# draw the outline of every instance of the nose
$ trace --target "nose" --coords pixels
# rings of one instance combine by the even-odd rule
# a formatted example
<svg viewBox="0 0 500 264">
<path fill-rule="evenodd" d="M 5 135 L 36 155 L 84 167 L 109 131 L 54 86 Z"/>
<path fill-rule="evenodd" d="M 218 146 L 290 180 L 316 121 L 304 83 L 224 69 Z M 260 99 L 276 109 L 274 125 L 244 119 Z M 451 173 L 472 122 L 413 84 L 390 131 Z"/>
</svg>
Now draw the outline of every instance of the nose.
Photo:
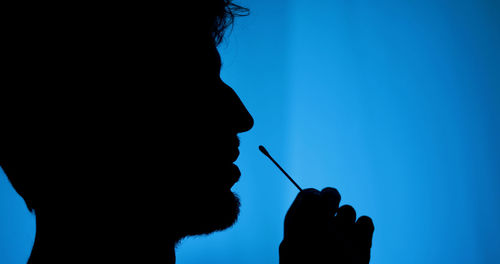
<svg viewBox="0 0 500 264">
<path fill-rule="evenodd" d="M 231 87 L 224 83 L 225 86 L 230 90 L 231 96 L 231 101 L 230 99 L 231 104 L 230 108 L 231 116 L 231 122 L 236 133 L 240 133 L 248 131 L 252 128 L 254 124 L 254 120 L 253 118 L 239 97 L 236 93 Z"/>
</svg>

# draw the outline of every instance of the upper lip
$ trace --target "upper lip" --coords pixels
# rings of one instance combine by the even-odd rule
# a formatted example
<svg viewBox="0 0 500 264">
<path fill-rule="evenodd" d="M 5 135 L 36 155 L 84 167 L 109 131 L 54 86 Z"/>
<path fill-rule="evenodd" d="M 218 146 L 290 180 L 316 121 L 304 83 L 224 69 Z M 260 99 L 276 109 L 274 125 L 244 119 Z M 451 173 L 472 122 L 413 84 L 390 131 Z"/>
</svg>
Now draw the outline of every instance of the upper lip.
<svg viewBox="0 0 500 264">
<path fill-rule="evenodd" d="M 236 148 L 231 154 L 231 161 L 234 162 L 236 161 L 239 155 L 239 153 L 240 153 L 238 148 Z"/>
<path fill-rule="evenodd" d="M 236 135 L 233 139 L 233 141 L 231 143 L 232 146 L 231 146 L 233 150 L 230 155 L 231 161 L 232 162 L 234 163 L 237 159 L 240 153 L 239 150 L 240 141 L 238 137 Z"/>
</svg>

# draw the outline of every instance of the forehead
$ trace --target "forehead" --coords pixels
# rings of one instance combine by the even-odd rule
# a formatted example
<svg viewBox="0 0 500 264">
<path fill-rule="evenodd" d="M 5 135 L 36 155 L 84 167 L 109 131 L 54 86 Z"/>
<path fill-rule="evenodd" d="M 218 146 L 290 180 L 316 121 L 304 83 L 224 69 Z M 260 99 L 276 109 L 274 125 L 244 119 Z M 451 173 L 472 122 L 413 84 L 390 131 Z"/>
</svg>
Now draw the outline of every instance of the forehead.
<svg viewBox="0 0 500 264">
<path fill-rule="evenodd" d="M 219 73 L 222 61 L 219 53 L 214 43 L 207 41 L 198 41 L 194 40 L 179 46 L 169 52 L 171 56 L 175 58 L 175 63 L 177 70 L 181 71 L 187 74 L 196 72 L 196 74 L 210 74 Z"/>
</svg>

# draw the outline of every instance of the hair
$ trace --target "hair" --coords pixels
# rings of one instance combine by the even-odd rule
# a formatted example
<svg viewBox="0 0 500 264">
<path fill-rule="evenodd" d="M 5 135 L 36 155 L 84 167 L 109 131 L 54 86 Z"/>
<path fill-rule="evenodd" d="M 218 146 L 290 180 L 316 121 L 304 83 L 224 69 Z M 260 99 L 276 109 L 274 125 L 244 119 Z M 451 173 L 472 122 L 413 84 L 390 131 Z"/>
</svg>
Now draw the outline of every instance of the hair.
<svg viewBox="0 0 500 264">
<path fill-rule="evenodd" d="M 217 9 L 213 12 L 214 16 L 211 31 L 211 36 L 215 44 L 218 45 L 223 41 L 225 32 L 228 28 L 232 27 L 235 17 L 247 16 L 249 13 L 249 9 L 241 6 L 232 2 L 232 0 L 218 0 L 218 4 L 213 6 Z"/>
</svg>

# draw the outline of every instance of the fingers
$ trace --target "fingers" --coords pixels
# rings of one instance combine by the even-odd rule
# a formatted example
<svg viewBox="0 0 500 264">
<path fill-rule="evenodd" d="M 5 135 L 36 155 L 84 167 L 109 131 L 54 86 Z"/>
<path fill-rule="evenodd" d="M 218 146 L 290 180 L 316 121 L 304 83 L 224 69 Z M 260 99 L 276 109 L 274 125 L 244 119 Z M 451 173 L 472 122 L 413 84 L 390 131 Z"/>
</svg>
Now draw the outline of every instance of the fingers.
<svg viewBox="0 0 500 264">
<path fill-rule="evenodd" d="M 287 213 L 285 220 L 285 237 L 292 235 L 293 236 L 298 236 L 296 235 L 311 237 L 322 235 L 326 229 L 328 222 L 332 221 L 338 208 L 341 196 L 335 188 L 324 188 L 321 192 L 315 189 L 305 189 L 298 194 L 295 200 Z"/>
<path fill-rule="evenodd" d="M 354 232 L 355 244 L 355 248 L 354 253 L 356 263 L 369 263 L 370 259 L 373 231 L 374 233 L 374 226 L 372 221 L 370 217 L 365 216 L 361 216 L 356 222 Z"/>
<path fill-rule="evenodd" d="M 316 199 L 320 194 L 320 193 L 317 189 L 311 188 L 307 188 L 309 189 L 304 189 L 303 191 L 299 192 L 298 196 L 297 194 L 297 199 L 301 199 L 305 200 L 312 199 Z"/>
<path fill-rule="evenodd" d="M 339 208 L 341 197 L 336 189 L 328 187 L 320 191 L 313 189 L 305 189 L 297 195 L 285 218 L 285 227 L 284 238 L 280 246 L 280 263 L 326 263 L 319 260 L 336 259 L 340 263 L 369 263 L 371 243 L 374 227 L 371 219 L 365 215 L 356 220 L 356 212 L 352 206 L 344 205 Z"/>
<path fill-rule="evenodd" d="M 355 223 L 359 245 L 360 246 L 366 248 L 370 248 L 371 246 L 372 238 L 374 231 L 374 225 L 371 218 L 367 216 L 361 216 Z"/>
<path fill-rule="evenodd" d="M 305 189 L 298 194 L 289 211 L 287 214 L 287 217 L 302 216 L 309 218 L 319 217 L 334 216 L 337 211 L 340 201 L 341 197 L 339 193 L 335 188 L 327 187 L 322 190 L 321 192 L 313 188 Z"/>
<path fill-rule="evenodd" d="M 301 225 L 305 224 L 311 220 L 311 214 L 316 215 L 318 210 L 318 206 L 320 199 L 320 192 L 315 189 L 303 189 L 297 196 L 289 209 L 285 218 L 285 234 L 287 233 L 287 229 L 292 228 L 300 224 Z"/>
<path fill-rule="evenodd" d="M 291 206 L 287 214 L 287 218 L 290 217 L 300 217 L 305 216 L 310 213 L 317 211 L 318 205 L 321 199 L 319 191 L 315 189 L 309 188 L 311 189 L 305 189 L 298 194 Z"/>
<path fill-rule="evenodd" d="M 322 197 L 324 204 L 325 210 L 330 212 L 333 215 L 337 212 L 341 198 L 341 196 L 339 192 L 334 188 L 329 187 L 325 188 L 321 191 L 320 196 Z"/>
<path fill-rule="evenodd" d="M 350 224 L 354 224 L 356 220 L 356 213 L 353 207 L 349 205 L 343 205 L 343 206 L 339 208 L 337 213 L 336 220 L 337 218 L 337 223 L 346 225 Z"/>
<path fill-rule="evenodd" d="M 356 213 L 353 207 L 349 205 L 342 205 L 338 210 L 334 220 L 330 226 L 330 230 L 334 237 L 337 244 L 342 244 L 346 252 L 352 249 L 351 241 L 352 235 L 356 218 Z"/>
<path fill-rule="evenodd" d="M 320 259 L 325 254 L 330 254 L 331 250 L 327 249 L 329 244 L 327 242 L 329 238 L 328 231 L 329 222 L 333 222 L 340 202 L 340 194 L 335 188 L 326 188 L 321 191 L 314 189 L 305 189 L 299 193 L 286 215 L 285 220 L 285 226 L 284 239 L 280 246 L 280 263 L 323 263 L 314 259 L 316 258 Z"/>
</svg>

